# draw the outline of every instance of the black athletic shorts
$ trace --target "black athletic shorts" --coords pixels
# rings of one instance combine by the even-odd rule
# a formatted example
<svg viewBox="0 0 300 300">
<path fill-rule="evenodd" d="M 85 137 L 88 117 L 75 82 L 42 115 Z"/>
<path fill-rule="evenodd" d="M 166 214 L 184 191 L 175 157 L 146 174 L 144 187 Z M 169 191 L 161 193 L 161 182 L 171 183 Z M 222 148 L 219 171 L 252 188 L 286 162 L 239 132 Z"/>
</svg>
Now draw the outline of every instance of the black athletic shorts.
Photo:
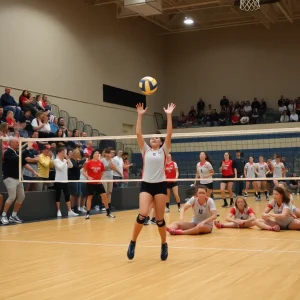
<svg viewBox="0 0 300 300">
<path fill-rule="evenodd" d="M 87 195 L 98 195 L 105 194 L 106 192 L 104 188 L 103 184 L 86 184 L 87 188 Z"/>
<path fill-rule="evenodd" d="M 221 177 L 223 178 L 235 178 L 235 176 L 233 173 L 232 175 L 224 176 Z M 227 183 L 232 182 L 234 181 L 220 181 L 223 183 Z"/>
<path fill-rule="evenodd" d="M 144 181 L 141 183 L 140 192 L 145 192 L 149 194 L 153 197 L 156 195 L 161 194 L 167 195 L 167 184 L 166 182 L 152 183 L 144 182 Z"/>
<path fill-rule="evenodd" d="M 172 189 L 174 187 L 178 186 L 178 183 L 176 182 L 166 182 L 167 184 L 167 189 Z"/>
<path fill-rule="evenodd" d="M 206 187 L 208 189 L 213 190 L 213 182 L 205 184 L 200 183 L 200 185 L 202 185 Z"/>
</svg>

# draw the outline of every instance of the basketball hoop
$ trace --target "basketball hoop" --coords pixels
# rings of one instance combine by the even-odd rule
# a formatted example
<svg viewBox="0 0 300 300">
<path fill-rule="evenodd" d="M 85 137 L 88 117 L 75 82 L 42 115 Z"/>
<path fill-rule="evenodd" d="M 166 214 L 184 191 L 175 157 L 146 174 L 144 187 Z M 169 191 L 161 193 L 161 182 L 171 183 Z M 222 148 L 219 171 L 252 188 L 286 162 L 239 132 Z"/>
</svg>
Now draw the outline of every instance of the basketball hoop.
<svg viewBox="0 0 300 300">
<path fill-rule="evenodd" d="M 240 9 L 244 11 L 254 11 L 260 9 L 260 0 L 240 0 Z"/>
</svg>

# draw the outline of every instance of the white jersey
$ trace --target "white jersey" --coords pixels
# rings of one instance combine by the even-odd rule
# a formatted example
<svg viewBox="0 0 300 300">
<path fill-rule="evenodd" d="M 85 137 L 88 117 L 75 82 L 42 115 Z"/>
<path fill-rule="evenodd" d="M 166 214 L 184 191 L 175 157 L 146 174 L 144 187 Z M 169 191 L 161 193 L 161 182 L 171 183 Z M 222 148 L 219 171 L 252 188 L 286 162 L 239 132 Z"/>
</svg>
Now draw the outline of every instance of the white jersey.
<svg viewBox="0 0 300 300">
<path fill-rule="evenodd" d="M 210 217 L 211 217 L 212 213 L 210 212 L 215 211 L 216 211 L 216 207 L 213 199 L 212 198 L 208 198 L 206 202 L 203 205 L 199 204 L 198 198 L 196 197 L 192 197 L 186 202 L 191 206 L 192 206 L 194 211 L 194 215 L 191 221 L 197 224 L 201 222 Z M 211 222 L 207 223 L 207 224 L 212 226 L 213 223 Z"/>
<path fill-rule="evenodd" d="M 289 209 L 290 213 L 285 219 L 280 219 L 275 217 L 275 218 L 276 223 L 281 227 L 286 228 L 286 226 L 290 224 L 295 218 L 293 215 L 292 206 L 293 205 L 288 205 L 284 203 L 279 207 L 275 200 L 271 200 L 268 205 L 268 208 L 273 209 L 275 215 L 276 214 L 281 214 L 285 208 Z"/>
<path fill-rule="evenodd" d="M 168 153 L 168 150 L 165 144 L 160 148 L 158 150 L 154 150 L 149 147 L 145 142 L 144 146 L 141 150 L 143 157 L 143 181 L 150 183 L 155 183 L 164 182 L 166 179 L 165 175 L 165 171 L 166 157 Z"/>
<path fill-rule="evenodd" d="M 120 173 L 120 174 L 115 171 L 113 171 L 113 176 L 121 177 L 120 176 L 121 173 L 123 177 L 123 167 L 124 163 L 123 162 L 123 158 L 121 157 L 115 156 L 112 160 L 113 163 L 116 167 Z"/>
<path fill-rule="evenodd" d="M 103 179 L 108 180 L 114 179 L 113 178 L 113 171 L 110 166 L 110 160 L 106 160 L 105 158 L 102 158 L 101 161 L 104 165 L 105 169 L 103 177 Z M 118 176 L 120 176 L 119 173 Z"/>
<path fill-rule="evenodd" d="M 203 164 L 200 162 L 198 163 L 196 168 L 198 173 L 200 177 L 200 183 L 203 184 L 208 184 L 213 182 L 212 177 L 213 176 L 209 176 L 211 170 L 213 170 L 213 168 L 211 164 L 207 161 Z M 204 178 L 206 179 L 201 179 L 205 177 L 204 176 L 207 176 L 208 176 Z"/>
<path fill-rule="evenodd" d="M 280 178 L 285 176 L 282 174 L 284 169 L 285 169 L 284 164 L 282 162 L 278 163 L 275 162 L 273 165 L 274 168 L 273 173 L 273 177 L 276 178 Z"/>
<path fill-rule="evenodd" d="M 247 220 L 251 217 L 250 214 L 254 214 L 253 210 L 249 207 L 243 209 L 245 210 L 241 211 L 235 207 L 233 207 L 230 211 L 230 212 L 236 219 Z"/>
<path fill-rule="evenodd" d="M 74 165 L 70 162 L 72 161 L 68 161 L 65 159 L 63 159 L 63 161 L 58 158 L 57 157 L 54 161 L 55 171 L 55 181 L 64 181 L 68 180 L 68 168 L 72 168 L 73 166 Z"/>
<path fill-rule="evenodd" d="M 247 163 L 246 164 L 244 168 L 246 171 L 246 178 L 255 178 L 255 163 L 250 164 L 249 162 Z"/>
<path fill-rule="evenodd" d="M 257 163 L 256 166 L 259 174 L 258 177 L 260 178 L 264 178 L 266 177 L 266 173 L 268 169 L 268 167 L 267 163 L 263 162 L 264 163 Z"/>
</svg>

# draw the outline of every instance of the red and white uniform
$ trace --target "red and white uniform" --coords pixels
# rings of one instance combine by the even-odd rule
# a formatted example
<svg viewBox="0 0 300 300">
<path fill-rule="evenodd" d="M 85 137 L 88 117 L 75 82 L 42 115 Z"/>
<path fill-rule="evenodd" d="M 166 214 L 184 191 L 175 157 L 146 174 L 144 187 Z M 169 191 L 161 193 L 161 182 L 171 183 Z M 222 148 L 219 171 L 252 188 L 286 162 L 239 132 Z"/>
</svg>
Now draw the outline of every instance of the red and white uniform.
<svg viewBox="0 0 300 300">
<path fill-rule="evenodd" d="M 213 168 L 211 164 L 207 161 L 203 162 L 205 163 L 200 162 L 198 163 L 196 168 L 200 178 L 200 183 L 203 184 L 208 184 L 213 182 L 212 177 L 213 176 L 207 176 L 209 175 L 211 170 L 213 170 Z M 203 177 L 206 176 L 208 177 Z"/>
<path fill-rule="evenodd" d="M 169 162 L 171 163 L 166 163 L 165 167 L 165 171 L 166 179 L 172 179 L 176 179 L 176 175 L 177 171 L 176 171 L 178 168 L 177 163 L 173 161 Z M 175 183 L 176 180 L 174 180 Z"/>
<path fill-rule="evenodd" d="M 281 214 L 283 211 L 283 209 L 288 208 L 290 212 L 290 214 L 284 219 L 278 219 L 275 215 L 275 220 L 278 225 L 285 228 L 288 225 L 295 219 L 295 217 L 292 212 L 292 206 L 287 204 L 283 203 L 279 207 L 275 200 L 271 200 L 267 206 L 268 208 L 273 209 L 274 214 Z"/>
<path fill-rule="evenodd" d="M 267 163 L 264 162 L 260 163 L 260 162 L 256 164 L 256 166 L 258 170 L 259 175 L 257 176 L 260 178 L 264 178 L 266 177 L 266 173 L 268 169 L 268 167 Z"/>
<path fill-rule="evenodd" d="M 238 209 L 234 207 L 232 208 L 231 208 L 230 212 L 236 219 L 247 220 L 252 216 L 249 215 L 255 212 L 249 207 L 245 208 L 241 211 Z"/>
<path fill-rule="evenodd" d="M 99 180 L 99 183 L 95 182 L 88 183 L 91 184 L 99 184 L 102 176 L 102 174 L 105 170 L 104 164 L 100 161 L 99 160 L 97 161 L 91 160 L 85 163 L 84 169 L 87 171 L 88 176 L 92 178 L 94 180 Z"/>
</svg>

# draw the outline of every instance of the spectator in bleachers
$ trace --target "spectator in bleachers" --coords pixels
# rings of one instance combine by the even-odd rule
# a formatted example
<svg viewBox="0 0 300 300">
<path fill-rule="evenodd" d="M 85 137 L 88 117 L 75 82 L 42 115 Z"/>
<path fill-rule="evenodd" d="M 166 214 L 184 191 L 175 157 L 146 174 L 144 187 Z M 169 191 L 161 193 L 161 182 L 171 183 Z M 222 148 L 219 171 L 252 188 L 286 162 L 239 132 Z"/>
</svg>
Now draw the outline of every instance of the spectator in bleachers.
<svg viewBox="0 0 300 300">
<path fill-rule="evenodd" d="M 258 124 L 259 122 L 259 113 L 257 108 L 255 108 L 257 107 L 253 108 L 252 113 L 250 120 L 250 123 L 253 124 Z"/>
<path fill-rule="evenodd" d="M 4 108 L 0 106 L 0 124 L 3 122 L 5 122 L 5 120 L 3 116 L 4 110 L 2 109 Z"/>
<path fill-rule="evenodd" d="M 290 100 L 288 105 L 287 108 L 288 114 L 290 115 L 292 111 L 294 111 L 296 109 L 296 105 L 293 100 Z"/>
<path fill-rule="evenodd" d="M 112 158 L 112 163 L 115 165 L 116 169 L 117 170 L 113 170 L 113 179 L 115 180 L 122 179 L 123 177 L 123 157 L 122 159 L 123 151 L 119 149 L 116 156 Z M 115 182 L 114 185 L 114 187 L 119 187 L 122 185 L 119 183 Z"/>
<path fill-rule="evenodd" d="M 254 99 L 251 105 L 253 111 L 255 108 L 258 110 L 260 109 L 261 105 L 257 99 L 258 98 L 254 98 Z"/>
<path fill-rule="evenodd" d="M 236 110 L 239 111 L 240 111 L 241 107 L 239 102 L 237 100 L 234 105 L 234 107 L 233 114 L 235 110 L 236 112 Z"/>
<path fill-rule="evenodd" d="M 290 120 L 288 114 L 287 116 L 287 112 L 285 109 L 282 113 L 281 117 L 280 118 L 280 122 L 283 123 L 291 121 Z"/>
<path fill-rule="evenodd" d="M 8 125 L 9 130 L 10 132 L 14 132 L 14 129 L 16 122 L 14 118 L 14 114 L 13 111 L 9 110 L 8 112 L 7 110 L 6 122 Z"/>
<path fill-rule="evenodd" d="M 235 114 L 231 117 L 231 121 L 232 125 L 236 125 L 240 124 L 240 116 L 238 111 L 237 110 L 233 113 Z"/>
<path fill-rule="evenodd" d="M 8 138 L 8 124 L 5 122 L 4 122 L 0 124 L 0 137 L 7 138 Z M 9 145 L 8 146 L 8 141 L 3 141 L 2 144 L 2 157 L 4 153 L 7 149 Z"/>
<path fill-rule="evenodd" d="M 20 137 L 27 138 L 29 137 L 29 133 L 27 132 L 25 128 L 26 128 L 26 122 L 23 120 L 21 120 L 18 126 L 18 132 Z"/>
<path fill-rule="evenodd" d="M 63 137 L 67 137 L 68 135 L 68 130 L 66 126 L 65 127 L 65 123 L 64 118 L 60 117 L 59 119 L 58 117 L 58 124 L 57 124 L 59 128 L 63 130 Z"/>
<path fill-rule="evenodd" d="M 284 105 L 284 100 L 285 102 L 284 97 L 285 96 L 281 95 L 279 100 L 278 101 L 278 106 L 280 107 Z"/>
<path fill-rule="evenodd" d="M 18 105 L 18 104 L 15 100 L 10 94 L 11 90 L 10 88 L 5 88 L 5 92 L 1 97 L 0 105 L 4 108 L 4 112 L 6 112 L 10 110 L 13 111 L 15 119 L 18 121 L 20 120 L 21 113 L 21 109 Z"/>
<path fill-rule="evenodd" d="M 241 125 L 245 125 L 249 124 L 250 120 L 250 119 L 246 113 L 247 112 L 242 112 L 241 115 L 240 123 Z"/>
<path fill-rule="evenodd" d="M 86 141 L 86 146 L 84 150 L 84 155 L 86 158 L 90 158 L 91 155 L 94 150 L 92 141 Z"/>
<path fill-rule="evenodd" d="M 224 109 L 222 109 L 219 115 L 219 121 L 218 119 L 220 126 L 226 126 L 227 124 L 227 122 L 228 118 L 226 113 Z"/>
<path fill-rule="evenodd" d="M 300 102 L 299 98 L 295 100 L 296 108 L 296 112 L 298 115 L 299 117 L 300 113 Z"/>
<path fill-rule="evenodd" d="M 54 134 L 56 134 L 58 129 L 58 124 L 57 126 L 58 120 L 57 116 L 56 118 L 55 116 L 53 119 L 53 122 L 50 123 L 51 132 Z"/>
<path fill-rule="evenodd" d="M 203 98 L 199 98 L 199 100 L 197 104 L 197 111 L 200 112 L 204 112 L 205 106 L 205 102 L 201 99 Z"/>
<path fill-rule="evenodd" d="M 244 115 L 251 116 L 252 114 L 252 108 L 249 101 L 246 101 L 244 108 L 243 106 L 243 112 L 246 114 Z"/>
<path fill-rule="evenodd" d="M 224 97 L 220 100 L 220 104 L 221 108 L 224 108 L 225 106 L 225 108 L 229 106 L 229 100 L 225 97 L 227 96 L 222 96 Z"/>
<path fill-rule="evenodd" d="M 54 135 L 60 139 L 62 139 L 64 136 L 63 130 L 60 128 L 59 128 L 56 133 L 56 134 Z M 57 141 L 56 142 L 56 147 L 59 148 L 64 147 L 66 146 L 66 142 L 62 141 L 63 140 L 59 140 Z"/>
<path fill-rule="evenodd" d="M 278 109 L 281 114 L 282 114 L 283 111 L 287 111 L 287 107 L 283 104 L 281 106 L 280 105 Z"/>
<path fill-rule="evenodd" d="M 261 119 L 264 119 L 266 113 L 267 107 L 266 103 L 264 99 L 261 99 L 260 103 L 259 114 Z"/>
<path fill-rule="evenodd" d="M 191 124 L 195 123 L 196 117 L 197 112 L 196 111 L 194 108 L 194 106 L 191 106 L 191 109 L 188 114 L 188 118 L 187 122 L 190 124 Z"/>
<path fill-rule="evenodd" d="M 299 117 L 297 113 L 296 113 L 294 109 L 292 112 L 291 110 L 290 121 L 293 122 L 298 122 L 299 121 Z"/>
<path fill-rule="evenodd" d="M 29 136 L 31 136 L 33 132 L 33 128 L 31 124 L 33 120 L 33 118 L 31 114 L 31 111 L 30 110 L 26 110 L 23 116 L 21 117 L 20 122 L 24 123 L 25 121 L 26 127 L 25 125 L 25 129 L 29 134 Z"/>
<path fill-rule="evenodd" d="M 41 110 L 47 111 L 51 111 L 51 106 L 49 104 L 48 100 L 47 95 L 42 95 L 44 96 L 39 97 L 38 102 L 39 106 L 43 109 Z"/>
<path fill-rule="evenodd" d="M 185 124 L 186 124 L 187 120 L 187 117 L 185 116 L 183 111 L 181 111 L 179 115 L 178 121 L 178 125 L 182 125 L 181 126 Z"/>
<path fill-rule="evenodd" d="M 207 116 L 211 114 L 213 109 L 212 108 L 211 104 L 208 104 L 207 109 L 206 109 L 204 114 Z"/>
<path fill-rule="evenodd" d="M 211 116 L 210 114 L 209 119 L 207 123 L 207 126 L 218 126 L 219 115 L 217 113 L 215 109 L 213 111 L 212 109 Z"/>
<path fill-rule="evenodd" d="M 245 101 L 241 101 L 240 106 L 239 114 L 241 114 L 243 112 L 244 108 L 245 104 L 246 105 Z"/>
</svg>

